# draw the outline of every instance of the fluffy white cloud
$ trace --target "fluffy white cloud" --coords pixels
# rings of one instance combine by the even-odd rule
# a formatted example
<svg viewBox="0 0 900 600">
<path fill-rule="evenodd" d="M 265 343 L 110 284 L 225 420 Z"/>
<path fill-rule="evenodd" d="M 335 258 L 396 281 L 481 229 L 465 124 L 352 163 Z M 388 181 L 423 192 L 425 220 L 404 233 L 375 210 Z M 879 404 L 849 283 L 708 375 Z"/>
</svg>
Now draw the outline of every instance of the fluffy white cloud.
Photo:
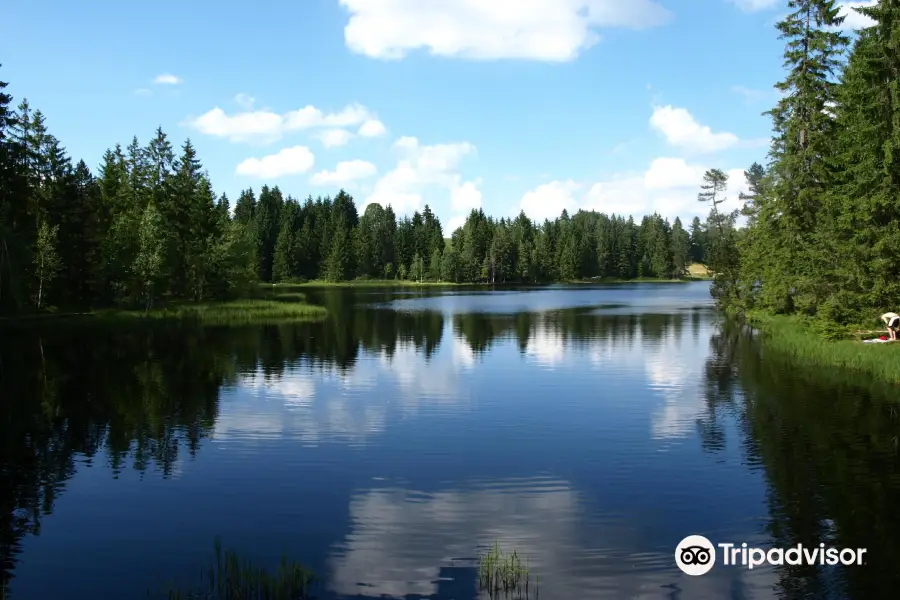
<svg viewBox="0 0 900 600">
<path fill-rule="evenodd" d="M 375 118 L 365 106 L 353 104 L 336 113 L 327 113 L 311 105 L 281 114 L 265 110 L 250 111 L 229 115 L 219 107 L 215 107 L 201 116 L 187 120 L 187 125 L 203 134 L 228 139 L 233 142 L 246 142 L 250 141 L 267 142 L 277 141 L 284 133 L 317 128 L 337 128 L 354 127 Z"/>
<path fill-rule="evenodd" d="M 746 12 L 756 12 L 773 8 L 780 4 L 781 0 L 732 0 L 740 9 Z"/>
<path fill-rule="evenodd" d="M 377 173 L 377 169 L 375 165 L 369 162 L 361 160 L 341 161 L 336 166 L 334 171 L 323 170 L 313 175 L 310 180 L 313 185 L 344 185 L 355 181 L 373 176 Z"/>
<path fill-rule="evenodd" d="M 853 9 L 857 8 L 873 6 L 877 4 L 877 0 L 869 0 L 867 1 L 856 1 L 841 3 L 840 7 L 840 13 L 845 19 L 841 26 L 842 29 L 849 30 L 854 30 L 863 29 L 875 25 L 875 21 Z"/>
<path fill-rule="evenodd" d="M 546 219 L 554 219 L 560 215 L 563 209 L 570 211 L 576 209 L 577 203 L 573 194 L 581 187 L 575 181 L 553 181 L 539 186 L 535 189 L 526 193 L 522 198 L 520 208 L 532 219 L 542 223 Z"/>
<path fill-rule="evenodd" d="M 318 135 L 318 138 L 323 144 L 327 148 L 344 146 L 352 139 L 353 135 L 349 132 L 343 129 L 331 129 L 325 131 Z"/>
<path fill-rule="evenodd" d="M 460 0 L 453 2 L 440 2 L 417 0 L 340 0 L 340 4 L 351 14 L 344 31 L 346 44 L 352 51 L 375 58 L 398 60 L 414 49 L 426 49 L 433 55 L 474 59 L 524 59 L 548 61 L 569 61 L 599 41 L 598 29 L 614 27 L 640 29 L 662 25 L 672 14 L 654 0 L 534 0 L 494 0 L 487 2 L 480 0 Z"/>
<path fill-rule="evenodd" d="M 375 184 L 372 194 L 365 200 L 365 204 L 376 202 L 384 206 L 391 205 L 398 214 L 403 214 L 419 209 L 422 204 L 422 194 L 428 187 L 442 187 L 452 192 L 456 188 L 465 186 L 461 181 L 459 166 L 464 157 L 477 153 L 476 147 L 467 142 L 431 145 L 421 145 L 418 139 L 413 137 L 402 137 L 394 143 L 394 150 L 401 155 L 396 167 L 387 173 Z M 472 197 L 470 188 L 467 192 Z"/>
<path fill-rule="evenodd" d="M 482 192 L 477 187 L 482 184 L 480 179 L 476 181 L 469 181 L 455 184 L 451 187 L 450 204 L 453 215 L 447 223 L 445 231 L 445 235 L 449 235 L 458 228 L 463 226 L 468 215 L 472 210 L 482 208 L 483 198 Z"/>
<path fill-rule="evenodd" d="M 306 146 L 297 146 L 283 149 L 277 153 L 260 158 L 249 158 L 237 165 L 236 174 L 241 175 L 262 178 L 271 178 L 289 175 L 293 175 L 308 172 L 314 165 L 315 160 L 313 154 Z"/>
<path fill-rule="evenodd" d="M 686 109 L 673 107 L 668 105 L 654 108 L 650 121 L 651 126 L 663 135 L 669 144 L 694 152 L 705 153 L 720 151 L 737 145 L 740 141 L 737 136 L 729 132 L 713 133 L 710 127 L 700 125 Z"/>
<path fill-rule="evenodd" d="M 371 119 L 364 122 L 359 128 L 358 133 L 361 137 L 379 137 L 385 134 L 387 130 L 383 123 L 376 119 Z"/>
<path fill-rule="evenodd" d="M 477 188 L 478 182 L 469 181 L 455 186 L 451 190 L 451 209 L 457 213 L 467 213 L 474 209 L 482 208 L 482 192 Z"/>
<path fill-rule="evenodd" d="M 565 209 L 571 213 L 581 209 L 634 217 L 638 219 L 644 215 L 656 212 L 671 219 L 679 216 L 683 220 L 696 216 L 705 217 L 710 207 L 697 201 L 703 176 L 709 166 L 689 163 L 682 158 L 658 158 L 653 161 L 643 174 L 626 174 L 592 184 L 583 195 L 576 194 L 587 187 L 573 181 L 552 181 L 526 193 L 521 200 L 520 207 L 532 219 L 541 221 L 545 218 L 554 219 Z M 738 194 L 747 190 L 743 169 L 732 169 L 725 172 L 729 175 L 729 186 L 726 203 L 720 206 L 720 210 L 732 210 L 739 207 Z"/>
<path fill-rule="evenodd" d="M 157 76 L 154 80 L 154 84 L 167 85 L 175 85 L 179 84 L 184 80 L 170 73 L 164 73 Z"/>
<path fill-rule="evenodd" d="M 255 98 L 248 94 L 242 92 L 237 94 L 234 98 L 235 103 L 247 110 L 251 110 L 255 103 Z"/>
</svg>

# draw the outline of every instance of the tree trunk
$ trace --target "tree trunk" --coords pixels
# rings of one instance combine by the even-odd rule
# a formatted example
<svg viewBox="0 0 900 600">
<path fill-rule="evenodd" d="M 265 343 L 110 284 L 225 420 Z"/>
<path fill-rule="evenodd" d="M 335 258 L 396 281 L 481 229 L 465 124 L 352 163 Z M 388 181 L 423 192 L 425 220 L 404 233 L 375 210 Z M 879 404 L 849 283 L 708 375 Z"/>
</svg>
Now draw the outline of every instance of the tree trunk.
<svg viewBox="0 0 900 600">
<path fill-rule="evenodd" d="M 39 273 L 39 288 L 37 302 L 37 308 L 39 309 L 41 308 L 42 298 L 43 276 L 43 258 L 40 262 Z"/>
</svg>

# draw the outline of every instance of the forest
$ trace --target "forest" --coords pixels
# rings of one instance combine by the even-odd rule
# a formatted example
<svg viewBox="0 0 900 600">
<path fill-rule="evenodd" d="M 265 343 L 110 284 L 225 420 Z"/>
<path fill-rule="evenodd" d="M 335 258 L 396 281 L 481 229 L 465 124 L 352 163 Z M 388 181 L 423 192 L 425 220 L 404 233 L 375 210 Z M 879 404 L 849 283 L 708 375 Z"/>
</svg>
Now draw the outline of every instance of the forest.
<svg viewBox="0 0 900 600">
<path fill-rule="evenodd" d="M 900 96 L 900 1 L 882 0 L 872 6 L 852 9 L 867 17 L 871 25 L 848 36 L 840 30 L 844 19 L 835 0 L 790 0 L 790 14 L 776 25 L 785 43 L 785 78 L 776 85 L 781 97 L 771 112 L 773 138 L 767 167 L 755 165 L 751 172 L 754 191 L 742 207 L 747 223 L 734 238 L 736 249 L 719 254 L 711 267 L 717 272 L 714 288 L 721 303 L 731 309 L 803 316 L 827 328 L 870 322 L 886 310 L 897 310 L 900 299 Z"/>
<path fill-rule="evenodd" d="M 686 228 L 679 218 L 672 223 L 658 215 L 645 216 L 638 224 L 630 217 L 583 212 L 536 224 L 523 213 L 514 218 L 494 218 L 474 209 L 460 229 L 447 233 L 429 206 L 408 216 L 397 216 L 389 205 L 368 204 L 360 216 L 353 198 L 343 190 L 332 197 L 300 200 L 284 195 L 278 187 L 245 190 L 233 201 L 216 193 L 189 139 L 177 150 L 160 127 L 146 145 L 133 138 L 127 146 L 116 145 L 105 153 L 95 176 L 85 160 L 75 161 L 48 129 L 44 114 L 22 99 L 15 108 L 6 83 L 0 82 L 0 314 L 107 307 L 149 308 L 167 301 L 207 301 L 251 295 L 258 282 L 343 281 L 357 278 L 465 283 L 537 283 L 595 278 L 684 278 L 690 262 L 703 262 L 711 246 L 708 224 L 696 218 Z"/>
</svg>

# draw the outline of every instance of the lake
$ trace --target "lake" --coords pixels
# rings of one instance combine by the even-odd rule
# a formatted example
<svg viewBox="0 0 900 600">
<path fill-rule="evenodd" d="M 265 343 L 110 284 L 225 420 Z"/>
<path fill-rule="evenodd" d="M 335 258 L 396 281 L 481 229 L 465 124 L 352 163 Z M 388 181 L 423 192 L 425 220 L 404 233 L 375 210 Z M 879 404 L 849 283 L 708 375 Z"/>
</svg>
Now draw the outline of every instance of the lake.
<svg viewBox="0 0 900 600">
<path fill-rule="evenodd" d="M 190 582 L 212 557 L 214 539 L 264 564 L 274 565 L 284 553 L 317 572 L 319 598 L 477 598 L 477 557 L 495 543 L 529 558 L 542 598 L 893 598 L 900 583 L 900 427 L 895 390 L 838 373 L 809 371 L 767 351 L 758 336 L 716 316 L 706 282 L 477 290 L 464 288 L 310 289 L 307 296 L 330 311 L 323 322 L 270 326 L 219 327 L 79 324 L 0 333 L 0 394 L 3 404 L 0 552 L 12 599 L 140 599 L 169 578 Z M 689 533 L 752 547 L 829 546 L 867 549 L 865 566 L 717 566 L 702 577 L 685 576 L 674 563 L 675 547 Z"/>
</svg>

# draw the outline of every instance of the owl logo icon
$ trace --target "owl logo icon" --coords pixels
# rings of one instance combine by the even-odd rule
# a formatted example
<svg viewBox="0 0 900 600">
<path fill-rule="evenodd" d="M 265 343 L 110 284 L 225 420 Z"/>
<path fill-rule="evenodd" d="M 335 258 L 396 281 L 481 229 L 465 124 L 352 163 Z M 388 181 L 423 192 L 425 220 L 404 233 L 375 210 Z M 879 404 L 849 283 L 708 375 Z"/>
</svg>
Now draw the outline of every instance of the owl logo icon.
<svg viewBox="0 0 900 600">
<path fill-rule="evenodd" d="M 697 535 L 690 535 L 682 540 L 677 546 L 675 552 L 675 560 L 678 567 L 686 574 L 692 576 L 699 576 L 708 573 L 713 567 L 715 563 L 715 547 L 707 538 Z"/>
</svg>

